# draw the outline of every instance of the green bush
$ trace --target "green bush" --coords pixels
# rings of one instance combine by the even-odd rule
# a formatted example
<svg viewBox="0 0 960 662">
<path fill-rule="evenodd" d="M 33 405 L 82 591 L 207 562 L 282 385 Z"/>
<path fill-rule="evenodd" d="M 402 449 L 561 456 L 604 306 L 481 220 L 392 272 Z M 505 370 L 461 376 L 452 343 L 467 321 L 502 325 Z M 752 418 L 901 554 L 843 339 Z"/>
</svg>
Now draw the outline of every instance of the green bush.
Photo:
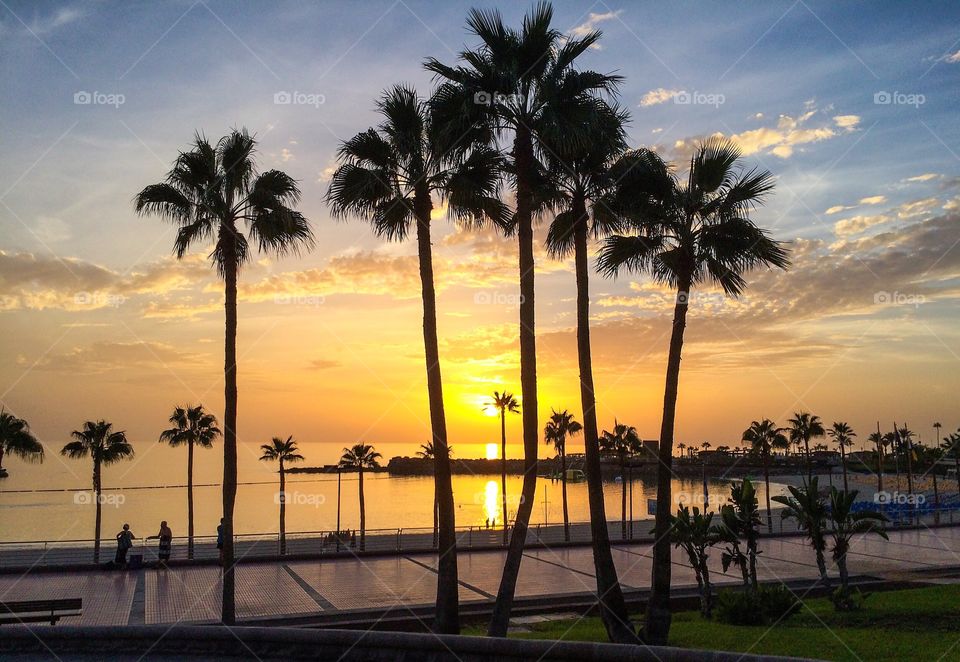
<svg viewBox="0 0 960 662">
<path fill-rule="evenodd" d="M 714 613 L 719 621 L 733 625 L 763 625 L 782 621 L 800 610 L 800 603 L 794 594 L 782 584 L 767 586 L 761 586 L 756 593 L 737 590 L 725 590 L 718 594 Z"/>
</svg>

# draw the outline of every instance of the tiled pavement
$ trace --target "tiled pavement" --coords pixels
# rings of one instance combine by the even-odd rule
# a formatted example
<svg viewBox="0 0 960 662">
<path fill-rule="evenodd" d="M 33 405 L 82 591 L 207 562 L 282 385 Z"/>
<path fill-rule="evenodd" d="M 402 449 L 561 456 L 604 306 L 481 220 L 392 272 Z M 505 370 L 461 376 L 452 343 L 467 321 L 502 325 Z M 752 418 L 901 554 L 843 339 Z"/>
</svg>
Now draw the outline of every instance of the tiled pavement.
<svg viewBox="0 0 960 662">
<path fill-rule="evenodd" d="M 434 601 L 436 585 L 436 559 L 427 555 L 247 563 L 237 567 L 238 619 L 278 616 L 300 616 L 326 612 L 427 605 Z M 104 624 L 198 622 L 217 620 L 220 608 L 220 569 L 210 565 L 134 571 L 93 571 L 0 575 L 0 599 L 7 601 L 61 597 L 83 597 L 83 615 L 61 621 L 76 624 Z M 960 528 L 891 532 L 889 543 L 875 536 L 855 539 L 848 563 L 852 574 L 882 574 L 960 565 Z M 595 591 L 592 555 L 588 546 L 526 550 L 516 590 L 517 597 L 582 594 Z M 758 573 L 761 579 L 809 579 L 818 576 L 812 551 L 802 538 L 761 539 Z M 462 602 L 490 600 L 497 592 L 505 551 L 462 552 L 459 558 Z M 613 556 L 624 587 L 642 589 L 650 585 L 650 544 L 614 545 Z M 674 549 L 673 582 L 676 587 L 696 584 L 683 552 Z M 723 573 L 718 549 L 711 556 L 711 575 L 716 585 L 740 582 L 735 570 Z"/>
</svg>

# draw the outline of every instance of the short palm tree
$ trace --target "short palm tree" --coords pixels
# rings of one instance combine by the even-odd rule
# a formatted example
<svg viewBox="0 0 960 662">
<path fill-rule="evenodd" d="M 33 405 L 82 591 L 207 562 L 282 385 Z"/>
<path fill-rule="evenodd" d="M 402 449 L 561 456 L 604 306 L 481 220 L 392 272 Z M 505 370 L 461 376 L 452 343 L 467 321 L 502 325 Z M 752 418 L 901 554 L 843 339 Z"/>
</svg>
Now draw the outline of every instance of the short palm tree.
<svg viewBox="0 0 960 662">
<path fill-rule="evenodd" d="M 299 462 L 303 460 L 296 443 L 291 435 L 285 440 L 278 437 L 273 437 L 270 443 L 261 445 L 262 455 L 258 458 L 262 461 L 279 462 L 279 490 L 278 497 L 280 522 L 279 537 L 280 555 L 286 554 L 285 533 L 285 507 L 286 503 L 285 482 L 285 464 Z"/>
<path fill-rule="evenodd" d="M 774 450 L 784 450 L 789 448 L 789 442 L 784 434 L 785 430 L 776 426 L 774 422 L 768 419 L 764 419 L 760 421 L 753 421 L 748 429 L 742 434 L 742 441 L 747 442 L 751 445 L 752 452 L 760 456 L 764 464 L 764 473 L 766 496 L 767 524 L 768 530 L 772 532 L 772 517 L 769 472 L 770 456 Z"/>
<path fill-rule="evenodd" d="M 365 500 L 363 478 L 365 470 L 379 468 L 379 460 L 382 456 L 369 444 L 359 443 L 348 448 L 344 448 L 342 456 L 339 462 L 339 467 L 358 471 L 358 489 L 360 516 L 360 551 L 365 550 L 365 526 L 366 522 L 365 511 Z"/>
<path fill-rule="evenodd" d="M 569 542 L 569 521 L 567 495 L 566 441 L 568 436 L 574 436 L 583 430 L 582 425 L 573 419 L 573 414 L 566 410 L 559 412 L 552 410 L 551 416 L 544 430 L 545 441 L 555 449 L 561 460 L 561 471 L 562 499 L 565 541 Z"/>
<path fill-rule="evenodd" d="M 680 505 L 676 515 L 672 517 L 671 540 L 677 548 L 682 548 L 687 554 L 697 580 L 700 597 L 700 611 L 703 618 L 710 618 L 713 600 L 708 561 L 710 548 L 723 540 L 722 527 L 713 523 L 714 513 L 701 513 L 698 507 L 693 507 L 692 513 L 686 505 Z"/>
<path fill-rule="evenodd" d="M 757 557 L 760 553 L 758 549 L 759 533 L 761 522 L 755 488 L 749 478 L 744 478 L 743 482 L 731 484 L 730 504 L 723 505 L 720 510 L 722 538 L 730 544 L 721 557 L 722 566 L 725 572 L 731 564 L 737 565 L 741 570 L 746 590 L 755 592 L 758 587 L 758 581 L 756 565 Z M 740 538 L 746 543 L 746 553 L 742 552 L 739 546 Z"/>
<path fill-rule="evenodd" d="M 789 438 L 799 446 L 803 445 L 806 461 L 808 483 L 812 478 L 812 463 L 810 451 L 810 441 L 814 438 L 823 438 L 826 432 L 820 417 L 806 412 L 797 412 L 789 421 Z"/>
<path fill-rule="evenodd" d="M 520 407 L 519 403 L 514 395 L 506 391 L 502 392 L 494 391 L 491 401 L 485 407 L 496 409 L 499 413 L 501 428 L 501 451 L 500 455 L 501 465 L 501 500 L 503 524 L 503 540 L 505 545 L 508 538 L 508 521 L 506 487 L 507 460 L 506 455 L 506 434 L 505 427 L 506 413 L 520 413 Z"/>
<path fill-rule="evenodd" d="M 746 288 L 745 272 L 762 267 L 788 268 L 788 251 L 751 220 L 750 213 L 774 188 L 774 177 L 769 171 L 743 169 L 740 151 L 730 140 L 711 138 L 697 145 L 685 178 L 681 178 L 653 151 L 642 149 L 626 153 L 611 170 L 619 185 L 607 204 L 610 210 L 625 220 L 630 234 L 616 234 L 606 239 L 598 257 L 598 268 L 604 275 L 613 276 L 624 270 L 650 273 L 655 280 L 676 290 L 676 298 L 665 380 L 663 416 L 660 434 L 657 503 L 671 504 L 672 459 L 681 356 L 691 289 L 708 281 L 720 286 L 726 295 L 737 296 Z M 660 508 L 656 516 L 656 540 L 653 551 L 653 583 L 645 623 L 646 642 L 666 645 L 670 622 L 669 601 L 671 565 L 668 532 L 671 514 L 668 508 Z"/>
<path fill-rule="evenodd" d="M 300 190 L 295 180 L 282 171 L 271 170 L 258 175 L 254 159 L 256 140 L 244 130 L 234 130 L 214 145 L 198 133 L 190 150 L 179 154 L 164 182 L 147 186 L 136 196 L 135 207 L 138 214 L 155 214 L 179 226 L 173 252 L 181 260 L 198 243 L 213 243 L 210 259 L 224 282 L 225 294 L 224 390 L 225 396 L 224 425 L 223 531 L 223 568 L 221 621 L 232 626 L 236 617 L 233 524 L 237 487 L 237 285 L 239 269 L 253 256 L 252 241 L 261 252 L 283 255 L 313 247 L 313 236 L 307 219 L 293 208 L 300 200 Z M 248 230 L 246 237 L 240 227 L 245 223 Z"/>
<path fill-rule="evenodd" d="M 841 585 L 838 593 L 833 600 L 837 609 L 848 609 L 854 604 L 851 598 L 847 560 L 851 540 L 858 535 L 864 536 L 871 533 L 879 535 L 885 539 L 889 539 L 882 525 L 888 521 L 884 515 L 875 511 L 853 511 L 858 490 L 840 492 L 831 486 L 829 511 L 830 533 L 833 540 L 832 556 L 837 565 L 840 576 Z"/>
<path fill-rule="evenodd" d="M 508 135 L 513 145 L 506 151 L 507 173 L 515 195 L 516 210 L 511 228 L 518 240 L 520 293 L 519 322 L 520 356 L 523 415 L 524 470 L 522 494 L 488 633 L 492 636 L 506 637 L 535 494 L 539 433 L 537 397 L 535 315 L 535 265 L 533 245 L 533 217 L 544 208 L 540 185 L 544 170 L 538 158 L 548 144 L 587 144 L 586 122 L 596 111 L 597 96 L 614 92 L 621 78 L 573 68 L 576 60 L 600 39 L 600 32 L 592 32 L 581 38 L 569 38 L 551 25 L 554 13 L 550 5 L 541 1 L 524 18 L 519 30 L 505 25 L 499 11 L 471 9 L 467 21 L 468 30 L 480 40 L 480 46 L 461 52 L 459 66 L 449 66 L 429 58 L 425 66 L 441 81 L 431 103 L 448 136 L 445 144 L 470 143 L 492 144 Z"/>
<path fill-rule="evenodd" d="M 878 431 L 869 435 L 868 440 L 874 445 L 877 462 L 877 472 L 876 472 L 878 484 L 877 489 L 878 492 L 883 492 L 883 477 L 885 460 L 884 455 L 884 445 L 883 436 L 880 432 L 878 426 Z"/>
<path fill-rule="evenodd" d="M 194 559 L 194 515 L 193 482 L 194 448 L 199 447 L 208 449 L 213 447 L 213 443 L 221 434 L 215 416 L 205 411 L 202 404 L 195 407 L 176 407 L 168 420 L 172 427 L 160 433 L 159 441 L 166 443 L 173 447 L 188 445 L 187 489 L 188 517 L 188 559 Z"/>
<path fill-rule="evenodd" d="M 600 440 L 600 446 L 603 451 L 617 455 L 621 477 L 621 522 L 623 539 L 627 539 L 627 486 L 626 461 L 628 457 L 641 451 L 642 443 L 636 428 L 618 423 L 615 419 L 615 423 L 611 431 L 603 430 Z"/>
<path fill-rule="evenodd" d="M 27 462 L 37 462 L 42 463 L 44 458 L 44 447 L 30 430 L 29 425 L 24 419 L 20 419 L 8 412 L 0 410 L 0 470 L 2 470 L 4 456 L 8 454 L 17 456 Z"/>
<path fill-rule="evenodd" d="M 127 439 L 124 431 L 114 431 L 111 423 L 102 420 L 85 422 L 81 430 L 75 430 L 70 434 L 73 440 L 62 447 L 61 454 L 72 459 L 91 457 L 93 468 L 92 480 L 93 494 L 96 509 L 94 549 L 94 564 L 99 563 L 101 520 L 102 467 L 133 457 L 135 451 Z"/>
<path fill-rule="evenodd" d="M 829 589 L 830 583 L 825 562 L 827 518 L 827 505 L 819 490 L 818 477 L 813 477 L 808 484 L 797 486 L 787 486 L 791 495 L 780 495 L 773 497 L 773 501 L 785 506 L 781 513 L 781 518 L 785 520 L 790 519 L 795 520 L 799 529 L 804 532 L 815 552 L 817 565 L 823 585 Z"/>
<path fill-rule="evenodd" d="M 838 445 L 840 451 L 843 476 L 844 491 L 848 491 L 848 480 L 845 451 L 847 447 L 852 446 L 853 440 L 857 435 L 849 425 L 845 422 L 834 422 L 826 434 Z"/>
<path fill-rule="evenodd" d="M 907 472 L 908 490 L 909 494 L 913 495 L 913 441 L 915 434 L 905 425 L 898 429 L 895 424 L 894 428 L 897 441 L 897 445 L 906 457 L 907 464 L 906 468 Z"/>
</svg>

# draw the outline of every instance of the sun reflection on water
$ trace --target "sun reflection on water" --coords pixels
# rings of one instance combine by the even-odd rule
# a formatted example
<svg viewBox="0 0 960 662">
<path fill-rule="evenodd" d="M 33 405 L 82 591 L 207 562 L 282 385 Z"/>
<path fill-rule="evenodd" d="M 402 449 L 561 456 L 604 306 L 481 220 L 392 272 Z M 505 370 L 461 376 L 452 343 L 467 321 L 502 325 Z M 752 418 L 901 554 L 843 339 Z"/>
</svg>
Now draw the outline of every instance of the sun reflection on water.
<svg viewBox="0 0 960 662">
<path fill-rule="evenodd" d="M 498 522 L 498 517 L 500 510 L 499 484 L 494 480 L 489 480 L 485 486 L 485 492 L 483 508 L 485 517 L 495 524 Z"/>
</svg>

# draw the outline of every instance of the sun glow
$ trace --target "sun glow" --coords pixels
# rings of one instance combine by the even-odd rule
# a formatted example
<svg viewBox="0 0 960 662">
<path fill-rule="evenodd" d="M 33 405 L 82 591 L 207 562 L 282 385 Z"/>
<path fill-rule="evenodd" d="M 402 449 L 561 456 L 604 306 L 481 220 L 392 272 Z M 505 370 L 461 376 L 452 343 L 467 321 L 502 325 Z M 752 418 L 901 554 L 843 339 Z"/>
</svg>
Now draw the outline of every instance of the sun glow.
<svg viewBox="0 0 960 662">
<path fill-rule="evenodd" d="M 486 518 L 492 522 L 496 523 L 500 510 L 499 486 L 495 480 L 490 480 L 485 484 L 484 507 L 484 514 Z"/>
<path fill-rule="evenodd" d="M 499 459 L 499 446 L 495 443 L 487 443 L 486 446 L 486 459 Z"/>
</svg>

